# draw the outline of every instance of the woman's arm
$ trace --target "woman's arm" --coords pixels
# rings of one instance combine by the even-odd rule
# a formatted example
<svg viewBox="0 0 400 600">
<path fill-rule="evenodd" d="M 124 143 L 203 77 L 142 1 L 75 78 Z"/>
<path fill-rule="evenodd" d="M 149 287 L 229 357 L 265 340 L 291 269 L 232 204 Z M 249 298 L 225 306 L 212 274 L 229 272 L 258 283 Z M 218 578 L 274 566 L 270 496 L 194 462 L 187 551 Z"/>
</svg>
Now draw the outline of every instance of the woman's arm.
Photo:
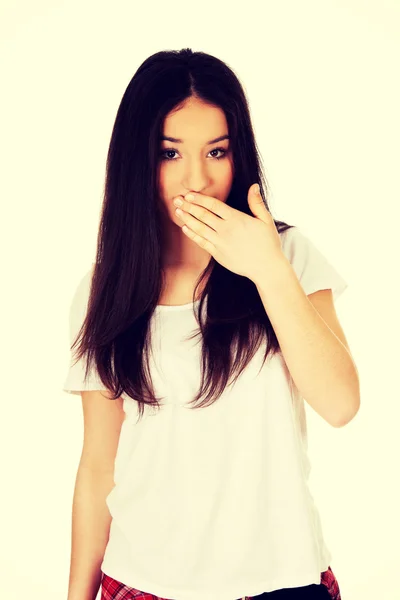
<svg viewBox="0 0 400 600">
<path fill-rule="evenodd" d="M 110 527 L 112 518 L 105 500 L 114 486 L 113 471 L 99 472 L 81 464 L 78 469 L 73 500 L 71 557 L 68 594 L 67 600 L 95 600 L 101 583 L 101 566 L 109 536 Z"/>
<path fill-rule="evenodd" d="M 125 417 L 122 397 L 111 400 L 107 392 L 103 391 L 81 391 L 84 422 L 84 439 L 82 453 L 77 473 L 73 500 L 72 523 L 72 540 L 69 585 L 67 600 L 95 600 L 101 583 L 101 567 L 109 537 L 112 518 L 105 500 L 114 487 L 115 460 L 120 437 L 121 428 Z"/>
</svg>

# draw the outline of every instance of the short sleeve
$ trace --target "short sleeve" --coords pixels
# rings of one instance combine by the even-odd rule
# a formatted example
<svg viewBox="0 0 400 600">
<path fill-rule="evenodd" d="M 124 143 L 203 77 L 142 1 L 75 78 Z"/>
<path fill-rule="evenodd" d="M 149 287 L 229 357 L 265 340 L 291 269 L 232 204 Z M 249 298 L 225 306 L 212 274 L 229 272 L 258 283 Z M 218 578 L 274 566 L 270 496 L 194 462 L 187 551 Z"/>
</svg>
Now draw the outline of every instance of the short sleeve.
<svg viewBox="0 0 400 600">
<path fill-rule="evenodd" d="M 77 345 L 70 352 L 70 363 L 63 386 L 63 391 L 80 396 L 80 391 L 97 390 L 108 390 L 101 381 L 93 363 L 85 382 L 84 379 L 86 364 L 86 354 L 75 364 L 73 364 L 76 360 L 75 354 L 77 350 Z M 84 276 L 79 283 L 72 299 L 69 316 L 69 338 L 71 347 L 79 332 L 87 312 L 90 289 L 94 266 L 92 265 L 91 269 Z"/>
<path fill-rule="evenodd" d="M 325 256 L 303 232 L 298 227 L 294 226 L 280 234 L 282 250 L 292 266 L 306 295 L 322 289 L 332 289 L 333 299 L 336 300 L 348 286 L 347 282 Z"/>
</svg>

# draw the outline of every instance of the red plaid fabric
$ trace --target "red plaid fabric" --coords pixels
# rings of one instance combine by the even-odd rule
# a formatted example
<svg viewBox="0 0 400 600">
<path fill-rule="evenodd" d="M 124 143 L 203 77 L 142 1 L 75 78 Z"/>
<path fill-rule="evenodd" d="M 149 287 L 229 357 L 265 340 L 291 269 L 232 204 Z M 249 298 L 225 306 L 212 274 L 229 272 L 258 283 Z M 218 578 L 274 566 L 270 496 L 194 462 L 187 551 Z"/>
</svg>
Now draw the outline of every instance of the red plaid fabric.
<svg viewBox="0 0 400 600">
<path fill-rule="evenodd" d="M 339 585 L 337 580 L 330 566 L 329 566 L 327 570 L 321 574 L 321 583 L 327 587 L 329 593 L 332 600 L 341 600 L 341 595 Z"/>
<path fill-rule="evenodd" d="M 172 600 L 159 597 L 153 594 L 141 591 L 131 587 L 127 586 L 122 583 L 103 573 L 101 583 L 101 600 L 131 600 L 134 598 L 138 600 Z M 331 600 L 341 600 L 341 596 L 339 586 L 336 578 L 331 568 L 329 566 L 327 571 L 321 573 L 321 584 L 325 585 L 330 595 Z M 252 597 L 246 596 L 246 600 L 252 600 Z"/>
</svg>

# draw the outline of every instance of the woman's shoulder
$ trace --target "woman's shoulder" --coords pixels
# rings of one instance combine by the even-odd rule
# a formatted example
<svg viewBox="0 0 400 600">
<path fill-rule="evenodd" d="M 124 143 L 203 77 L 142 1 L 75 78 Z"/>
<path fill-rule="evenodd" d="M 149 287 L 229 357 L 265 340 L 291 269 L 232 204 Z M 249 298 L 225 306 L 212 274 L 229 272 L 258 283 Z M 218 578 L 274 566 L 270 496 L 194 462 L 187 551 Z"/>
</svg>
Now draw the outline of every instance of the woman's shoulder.
<svg viewBox="0 0 400 600">
<path fill-rule="evenodd" d="M 282 249 L 289 259 L 297 256 L 302 256 L 315 248 L 315 246 L 309 237 L 305 234 L 303 230 L 296 225 L 292 225 L 280 232 L 280 234 Z"/>
</svg>

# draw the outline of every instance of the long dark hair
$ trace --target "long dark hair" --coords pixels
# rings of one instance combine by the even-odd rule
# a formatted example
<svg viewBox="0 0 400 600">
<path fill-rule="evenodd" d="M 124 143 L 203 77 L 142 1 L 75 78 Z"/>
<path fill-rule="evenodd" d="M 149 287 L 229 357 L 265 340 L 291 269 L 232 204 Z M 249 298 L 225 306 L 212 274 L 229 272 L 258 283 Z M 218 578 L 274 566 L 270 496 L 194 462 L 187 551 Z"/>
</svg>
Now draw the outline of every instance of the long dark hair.
<svg viewBox="0 0 400 600">
<path fill-rule="evenodd" d="M 94 264 L 86 317 L 71 350 L 81 336 L 76 362 L 86 353 L 85 379 L 94 360 L 100 379 L 116 400 L 123 392 L 137 401 L 141 418 L 146 403 L 160 408 L 159 401 L 163 399 L 155 396 L 150 374 L 148 353 L 151 345 L 150 320 L 159 300 L 163 285 L 162 252 L 162 219 L 158 185 L 158 169 L 163 121 L 170 111 L 177 108 L 191 96 L 221 108 L 225 113 L 228 125 L 234 164 L 234 177 L 227 204 L 252 216 L 247 199 L 249 187 L 257 181 L 266 207 L 270 211 L 266 198 L 268 191 L 254 134 L 245 93 L 236 75 L 224 62 L 210 55 L 187 48 L 179 51 L 161 51 L 146 59 L 133 76 L 123 96 L 116 116 L 107 157 L 104 197 L 98 234 L 96 260 Z M 255 285 L 249 278 L 232 273 L 212 258 L 197 281 L 193 301 L 203 280 L 208 277 L 196 314 L 202 341 L 201 387 L 191 404 L 203 399 L 195 408 L 206 407 L 217 400 L 232 377 L 234 383 L 265 339 L 266 347 L 263 364 L 269 354 L 273 355 L 280 350 L 278 341 Z M 279 234 L 293 226 L 274 219 Z M 201 318 L 207 295 L 206 319 Z"/>
</svg>

